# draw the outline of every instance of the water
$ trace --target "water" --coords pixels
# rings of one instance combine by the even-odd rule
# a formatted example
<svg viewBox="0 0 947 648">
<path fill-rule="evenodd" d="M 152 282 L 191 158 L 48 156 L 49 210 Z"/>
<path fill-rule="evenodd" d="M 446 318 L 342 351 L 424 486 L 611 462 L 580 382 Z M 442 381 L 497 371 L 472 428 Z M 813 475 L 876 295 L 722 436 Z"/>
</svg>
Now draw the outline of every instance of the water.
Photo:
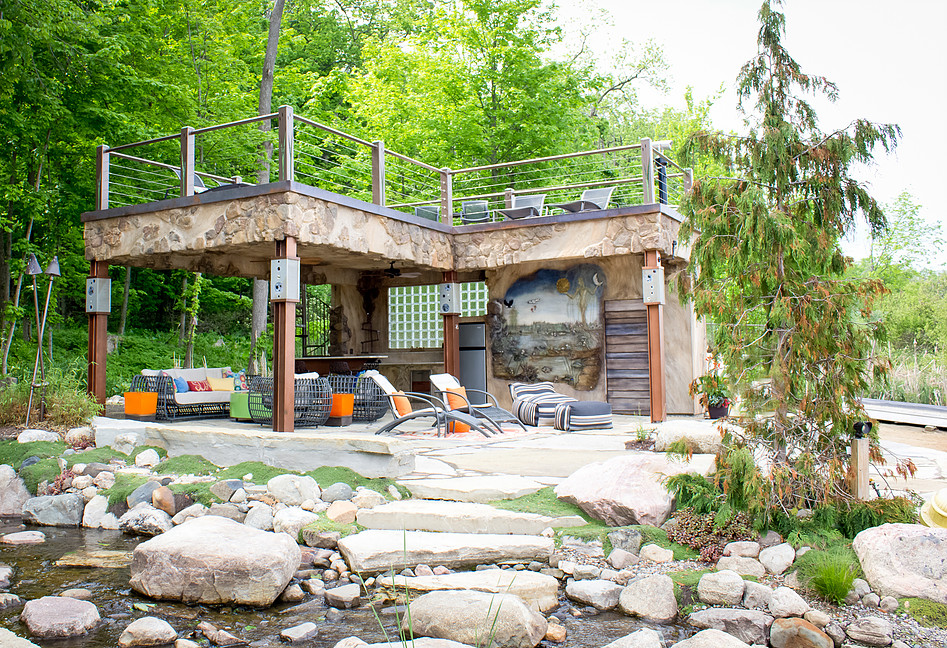
<svg viewBox="0 0 947 648">
<path fill-rule="evenodd" d="M 125 535 L 118 531 L 41 527 L 48 540 L 43 544 L 0 548 L 0 561 L 15 568 L 10 591 L 26 600 L 57 594 L 72 588 L 88 588 L 104 622 L 97 629 L 83 637 L 66 640 L 30 640 L 45 648 L 114 648 L 122 631 L 132 621 L 143 616 L 155 616 L 166 620 L 183 636 L 203 642 L 196 630 L 199 623 L 207 621 L 258 647 L 287 646 L 279 638 L 279 631 L 310 621 L 319 625 L 319 637 L 297 645 L 330 648 L 341 639 L 355 635 L 370 643 L 397 639 L 397 622 L 394 608 L 379 609 L 377 619 L 370 606 L 344 611 L 340 622 L 325 621 L 325 606 L 308 601 L 300 604 L 278 604 L 263 610 L 238 606 L 219 608 L 151 600 L 129 589 L 129 568 L 79 567 L 56 566 L 56 561 L 69 552 L 114 551 L 130 552 L 144 539 Z M 565 648 L 597 648 L 642 627 L 653 627 L 671 641 L 683 639 L 684 635 L 674 626 L 650 626 L 616 612 L 597 613 L 589 608 L 581 609 L 578 617 L 572 615 L 573 605 L 562 599 L 557 612 L 569 632 L 565 643 L 547 645 Z M 19 617 L 22 607 L 0 611 L 0 625 L 23 637 L 30 637 Z M 9 533 L 24 528 L 8 522 L 0 525 L 0 533 Z"/>
</svg>

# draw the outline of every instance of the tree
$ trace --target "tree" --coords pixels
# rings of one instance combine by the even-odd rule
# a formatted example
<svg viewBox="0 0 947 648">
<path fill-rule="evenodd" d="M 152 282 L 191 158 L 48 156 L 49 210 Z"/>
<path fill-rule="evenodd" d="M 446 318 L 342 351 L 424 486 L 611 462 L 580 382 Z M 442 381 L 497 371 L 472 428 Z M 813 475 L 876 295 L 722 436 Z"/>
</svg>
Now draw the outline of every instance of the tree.
<svg viewBox="0 0 947 648">
<path fill-rule="evenodd" d="M 900 135 L 897 126 L 856 120 L 847 127 L 826 134 L 819 129 L 816 113 L 802 96 L 809 92 L 835 99 L 837 87 L 825 78 L 804 74 L 780 42 L 785 32 L 785 16 L 774 9 L 781 1 L 764 2 L 759 12 L 758 54 L 743 67 L 738 77 L 738 93 L 750 133 L 741 136 L 716 132 L 697 132 L 685 145 L 686 152 L 708 154 L 725 169 L 721 176 L 698 179 L 684 208 L 688 219 L 686 231 L 695 237 L 691 262 L 696 269 L 692 294 L 697 312 L 718 324 L 713 346 L 746 415 L 741 421 L 743 442 L 754 454 L 770 464 L 770 479 L 758 481 L 756 502 L 761 512 L 807 508 L 848 497 L 844 484 L 848 465 L 846 447 L 855 422 L 867 418 L 858 398 L 867 387 L 869 374 L 885 371 L 885 361 L 870 356 L 871 341 L 883 338 L 883 328 L 870 315 L 872 303 L 885 291 L 880 281 L 842 279 L 847 263 L 838 243 L 862 214 L 874 233 L 883 231 L 886 223 L 881 207 L 850 172 L 855 163 L 870 163 L 876 146 L 891 151 Z"/>
</svg>

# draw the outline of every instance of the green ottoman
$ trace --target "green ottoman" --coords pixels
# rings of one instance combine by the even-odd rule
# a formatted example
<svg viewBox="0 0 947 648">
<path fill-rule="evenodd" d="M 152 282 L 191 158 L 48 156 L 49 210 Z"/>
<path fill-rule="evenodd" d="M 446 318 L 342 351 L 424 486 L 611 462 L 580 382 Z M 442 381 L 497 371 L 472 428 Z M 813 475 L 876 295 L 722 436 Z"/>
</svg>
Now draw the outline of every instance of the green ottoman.
<svg viewBox="0 0 947 648">
<path fill-rule="evenodd" d="M 249 398 L 249 392 L 232 392 L 230 399 L 230 417 L 239 421 L 248 421 L 252 420 L 250 414 L 248 402 Z"/>
</svg>

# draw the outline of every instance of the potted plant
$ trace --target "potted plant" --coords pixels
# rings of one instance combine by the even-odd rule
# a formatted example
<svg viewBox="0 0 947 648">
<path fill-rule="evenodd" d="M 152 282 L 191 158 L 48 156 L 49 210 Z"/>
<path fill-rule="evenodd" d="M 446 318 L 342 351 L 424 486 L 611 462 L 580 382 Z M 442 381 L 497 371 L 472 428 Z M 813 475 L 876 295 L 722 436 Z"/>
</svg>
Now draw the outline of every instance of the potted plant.
<svg viewBox="0 0 947 648">
<path fill-rule="evenodd" d="M 711 371 L 699 377 L 691 383 L 689 390 L 691 396 L 699 395 L 699 402 L 706 408 L 711 419 L 718 419 L 728 415 L 730 403 L 730 393 L 720 372 L 720 364 L 713 360 Z"/>
</svg>

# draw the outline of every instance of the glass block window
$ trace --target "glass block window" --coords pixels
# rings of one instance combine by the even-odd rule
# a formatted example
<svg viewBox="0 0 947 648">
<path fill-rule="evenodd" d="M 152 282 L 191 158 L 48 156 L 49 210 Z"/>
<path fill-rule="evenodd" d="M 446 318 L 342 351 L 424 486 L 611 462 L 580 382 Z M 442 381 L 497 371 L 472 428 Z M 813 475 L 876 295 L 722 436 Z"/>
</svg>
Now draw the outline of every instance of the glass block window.
<svg viewBox="0 0 947 648">
<path fill-rule="evenodd" d="M 388 292 L 389 336 L 389 348 L 396 349 L 425 348 L 437 348 L 443 345 L 442 319 L 439 314 L 438 285 L 426 285 L 424 286 L 400 287 L 390 288 Z M 461 315 L 465 317 L 486 315 L 487 291 L 486 284 L 482 282 L 477 283 L 465 283 L 461 285 Z"/>
</svg>

